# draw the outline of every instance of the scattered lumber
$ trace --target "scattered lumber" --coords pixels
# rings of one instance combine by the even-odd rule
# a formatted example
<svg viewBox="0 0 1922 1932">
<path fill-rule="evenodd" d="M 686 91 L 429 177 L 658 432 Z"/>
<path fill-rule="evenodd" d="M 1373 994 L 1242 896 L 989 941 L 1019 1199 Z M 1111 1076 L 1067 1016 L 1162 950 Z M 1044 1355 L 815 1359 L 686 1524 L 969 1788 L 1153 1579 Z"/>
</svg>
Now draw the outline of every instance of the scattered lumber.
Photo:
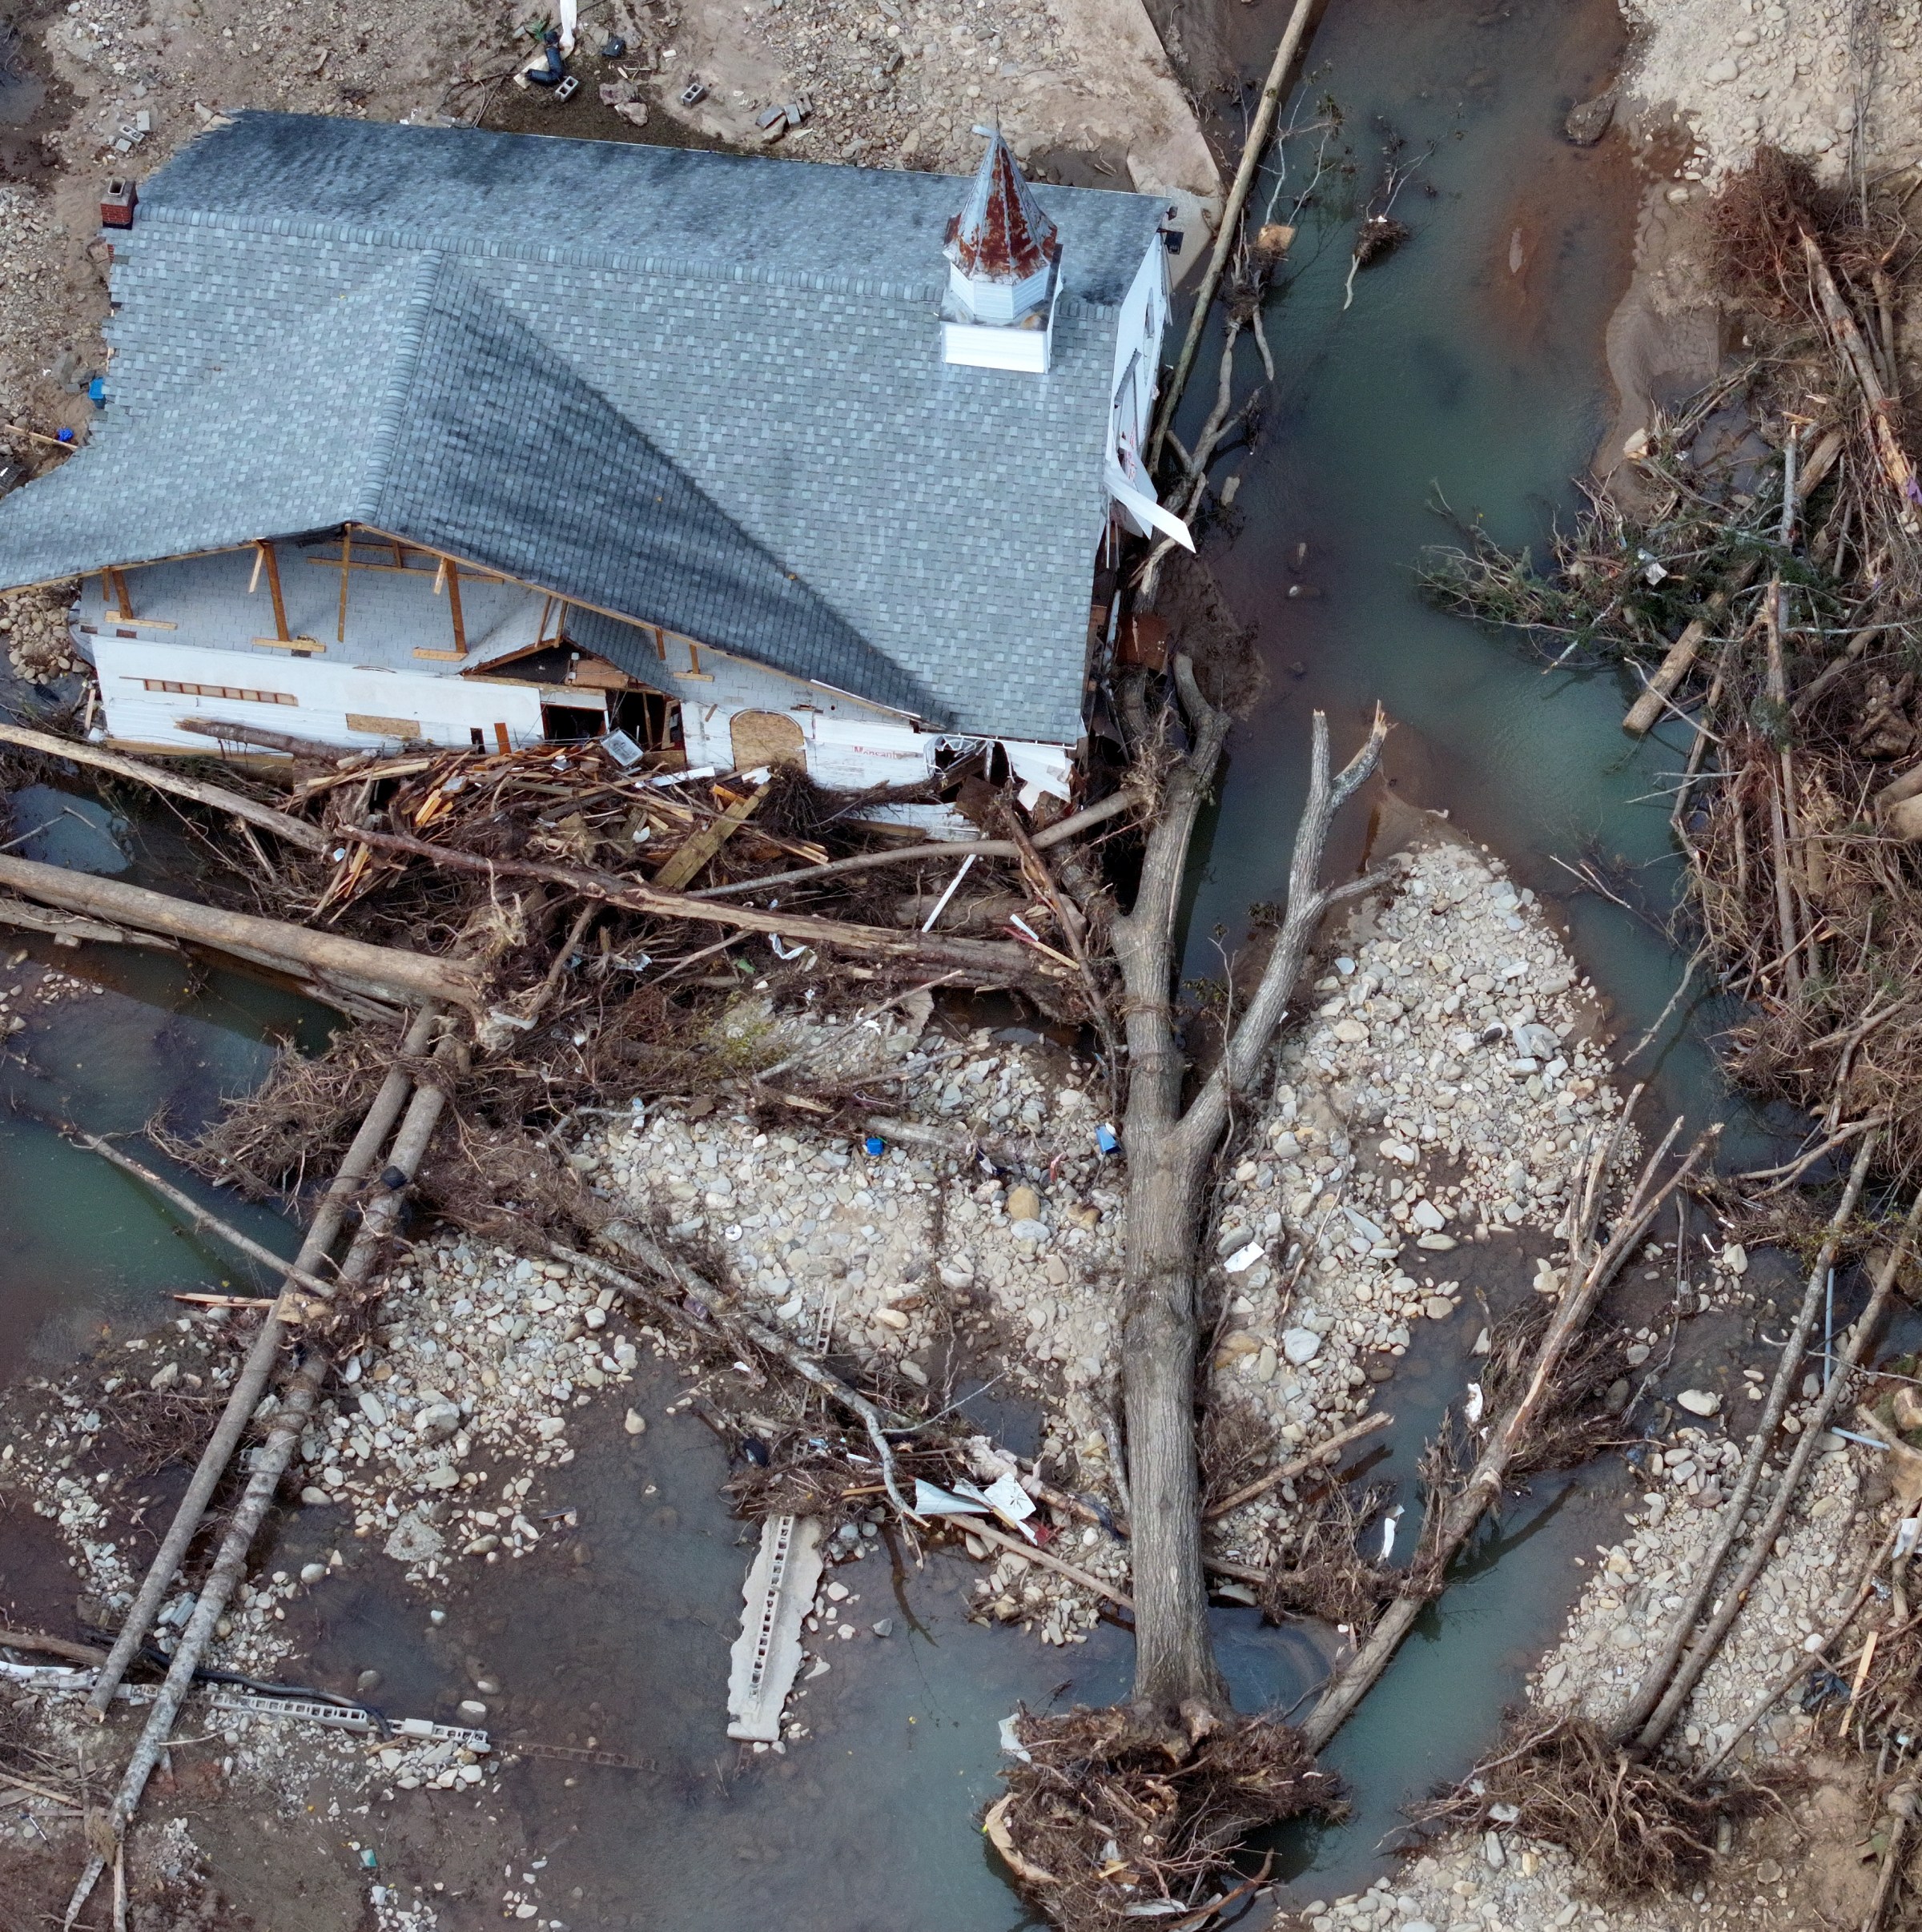
<svg viewBox="0 0 1922 1932">
<path fill-rule="evenodd" d="M 1760 558 L 1751 556 L 1727 584 L 1704 600 L 1699 615 L 1690 620 L 1655 672 L 1648 676 L 1645 689 L 1626 715 L 1621 729 L 1632 737 L 1643 737 L 1666 713 L 1672 693 L 1689 673 L 1711 627 L 1727 609 L 1732 598 L 1747 588 L 1759 570 Z"/>
<path fill-rule="evenodd" d="M 226 813 L 311 852 L 319 853 L 328 844 L 328 835 L 319 828 L 224 788 L 192 778 L 143 761 L 103 750 L 92 745 L 16 725 L 0 723 L 0 742 L 82 765 Z"/>
<path fill-rule="evenodd" d="M 816 915 L 734 906 L 661 890 L 653 884 L 597 870 L 526 860 L 489 858 L 401 834 L 357 829 L 346 836 L 379 850 L 418 858 L 450 868 L 490 876 L 540 879 L 633 912 L 679 920 L 694 920 L 775 935 L 789 943 L 814 945 L 951 970 L 960 983 L 978 986 L 1035 986 L 1067 977 L 1072 969 L 1037 963 L 1033 950 L 1011 942 L 974 940 L 936 934 L 920 934 L 826 918 Z"/>
<path fill-rule="evenodd" d="M 698 898 L 715 898 L 792 884 L 806 884 L 871 869 L 931 860 L 943 861 L 972 856 L 1017 859 L 1020 851 L 1011 840 L 985 839 L 917 844 L 883 851 L 859 854 L 810 866 L 702 889 L 690 896 Z M 1031 842 L 1037 850 L 1045 850 L 1141 805 L 1138 793 L 1124 789 L 1034 833 Z"/>
</svg>

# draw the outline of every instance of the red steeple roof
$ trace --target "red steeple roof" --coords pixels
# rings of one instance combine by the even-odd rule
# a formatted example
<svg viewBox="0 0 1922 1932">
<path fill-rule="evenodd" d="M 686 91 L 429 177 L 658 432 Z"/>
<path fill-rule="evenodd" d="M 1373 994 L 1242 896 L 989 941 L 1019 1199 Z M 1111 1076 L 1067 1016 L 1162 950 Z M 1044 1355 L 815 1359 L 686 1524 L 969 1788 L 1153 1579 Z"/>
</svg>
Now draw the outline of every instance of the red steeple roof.
<svg viewBox="0 0 1922 1932">
<path fill-rule="evenodd" d="M 945 251 L 950 260 L 968 277 L 1000 283 L 1019 283 L 1036 274 L 1060 255 L 1055 225 L 1039 206 L 999 131 L 989 133 L 988 145 L 962 211 L 948 225 Z"/>
</svg>

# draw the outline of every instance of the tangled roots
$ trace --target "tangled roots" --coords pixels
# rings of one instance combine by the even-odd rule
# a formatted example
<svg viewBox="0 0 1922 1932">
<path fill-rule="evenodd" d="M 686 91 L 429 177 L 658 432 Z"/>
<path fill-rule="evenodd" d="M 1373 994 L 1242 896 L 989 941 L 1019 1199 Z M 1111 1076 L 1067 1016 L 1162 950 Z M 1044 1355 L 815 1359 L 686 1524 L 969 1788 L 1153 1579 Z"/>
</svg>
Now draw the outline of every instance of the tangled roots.
<svg viewBox="0 0 1922 1932">
<path fill-rule="evenodd" d="M 1415 1812 L 1416 1822 L 1426 1829 L 1484 1830 L 1492 1821 L 1510 1826 L 1522 1837 L 1559 1845 L 1582 1867 L 1598 1894 L 1625 1899 L 1674 1894 L 1699 1881 L 1714 1856 L 1720 1822 L 1751 1815 L 1768 1801 L 1767 1789 L 1749 1782 L 1722 1789 L 1706 1788 L 1658 1765 L 1634 1761 L 1596 1725 L 1578 1717 L 1549 1720 L 1533 1712 L 1509 1720 L 1499 1749 L 1458 1788 Z"/>
<path fill-rule="evenodd" d="M 1026 1757 L 1007 1771 L 1008 1791 L 988 1809 L 983 1826 L 1023 1890 L 1064 1932 L 1120 1932 L 1140 1922 L 1144 1906 L 1198 1910 L 1236 1882 L 1228 1857 L 1253 1830 L 1309 1811 L 1334 1818 L 1343 1810 L 1340 1780 L 1318 1769 L 1301 1736 L 1274 1716 L 1198 1721 L 1194 1742 L 1144 1724 L 1126 1708 L 1076 1709 L 1062 1716 L 1036 1717 L 1023 1710 L 1014 1726 Z"/>
</svg>

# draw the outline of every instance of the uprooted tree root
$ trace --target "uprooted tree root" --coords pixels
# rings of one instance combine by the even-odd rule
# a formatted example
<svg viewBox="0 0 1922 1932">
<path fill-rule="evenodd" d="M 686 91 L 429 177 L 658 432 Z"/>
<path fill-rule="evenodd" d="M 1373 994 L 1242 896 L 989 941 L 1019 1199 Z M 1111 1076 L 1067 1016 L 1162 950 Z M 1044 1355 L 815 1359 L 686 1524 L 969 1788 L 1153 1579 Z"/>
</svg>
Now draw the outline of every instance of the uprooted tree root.
<svg viewBox="0 0 1922 1932">
<path fill-rule="evenodd" d="M 1273 1716 L 1233 1718 L 1206 1729 L 1195 1741 L 1143 1727 L 1127 1709 L 1078 1708 L 1061 1716 L 1038 1717 L 1023 1711 L 1015 1727 L 1026 1757 L 1007 1772 L 1007 1791 L 988 1809 L 983 1826 L 1025 1894 L 1064 1932 L 1114 1932 L 1140 1922 L 1143 1906 L 1197 1910 L 1235 1878 L 1228 1856 L 1253 1830 L 1307 1812 L 1337 1818 L 1344 1809 L 1340 1780 L 1318 1769 L 1299 1733 Z"/>
<path fill-rule="evenodd" d="M 1413 1811 L 1415 1822 L 1425 1831 L 1480 1830 L 1497 1822 L 1527 1838 L 1556 1844 L 1570 1854 L 1598 1895 L 1626 1899 L 1675 1894 L 1699 1881 L 1715 1856 L 1721 1824 L 1752 1816 L 1771 1801 L 1768 1786 L 1746 1780 L 1706 1787 L 1659 1765 L 1636 1761 L 1595 1725 L 1580 1717 L 1549 1718 L 1531 1711 L 1510 1715 L 1496 1752 L 1457 1787 Z"/>
</svg>

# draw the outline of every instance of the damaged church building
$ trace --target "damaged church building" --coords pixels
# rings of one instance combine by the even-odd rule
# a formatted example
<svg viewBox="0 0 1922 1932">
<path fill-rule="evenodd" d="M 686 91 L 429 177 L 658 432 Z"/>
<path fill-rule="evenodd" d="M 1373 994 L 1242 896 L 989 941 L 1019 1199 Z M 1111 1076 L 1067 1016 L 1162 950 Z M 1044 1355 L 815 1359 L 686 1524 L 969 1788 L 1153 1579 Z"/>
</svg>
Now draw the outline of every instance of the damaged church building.
<svg viewBox="0 0 1922 1932">
<path fill-rule="evenodd" d="M 919 783 L 981 749 L 1028 797 L 1068 793 L 1105 639 L 1100 591 L 1124 534 L 1188 533 L 1156 500 L 1141 464 L 1168 303 L 1168 205 L 1142 195 L 1029 184 L 994 131 L 974 179 L 617 144 L 249 112 L 199 138 L 139 188 L 129 227 L 115 227 L 105 407 L 85 448 L 0 503 L 0 587 L 78 581 L 72 633 L 98 674 L 104 736 L 123 746 L 183 753 L 290 740 L 377 749 L 416 743 L 506 749 L 623 732 L 645 748 L 724 770 L 798 763 L 830 787 Z"/>
</svg>

